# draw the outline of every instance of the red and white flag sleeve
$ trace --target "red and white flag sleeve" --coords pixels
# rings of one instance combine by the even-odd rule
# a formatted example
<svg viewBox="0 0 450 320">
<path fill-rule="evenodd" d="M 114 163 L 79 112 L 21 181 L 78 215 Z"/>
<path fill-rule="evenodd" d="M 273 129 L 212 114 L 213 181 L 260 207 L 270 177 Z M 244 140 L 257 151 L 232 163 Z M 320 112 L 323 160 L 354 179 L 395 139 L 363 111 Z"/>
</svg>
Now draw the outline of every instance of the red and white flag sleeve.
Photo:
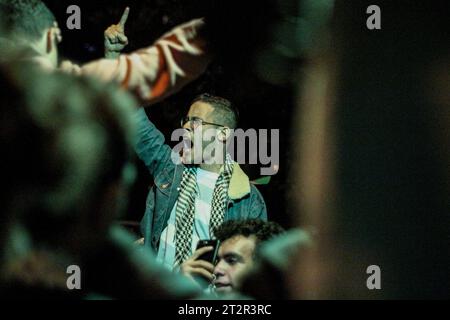
<svg viewBox="0 0 450 320">
<path fill-rule="evenodd" d="M 205 71 L 210 60 L 210 56 L 206 47 L 206 41 L 200 35 L 200 31 L 204 24 L 203 19 L 197 19 L 176 27 L 158 40 L 153 45 L 130 54 L 123 54 L 116 60 L 102 59 L 89 63 L 81 68 L 81 74 L 97 77 L 104 81 L 115 81 L 123 88 L 131 92 L 143 103 L 150 104 L 157 102 L 176 92 L 184 86 L 198 77 Z"/>
</svg>

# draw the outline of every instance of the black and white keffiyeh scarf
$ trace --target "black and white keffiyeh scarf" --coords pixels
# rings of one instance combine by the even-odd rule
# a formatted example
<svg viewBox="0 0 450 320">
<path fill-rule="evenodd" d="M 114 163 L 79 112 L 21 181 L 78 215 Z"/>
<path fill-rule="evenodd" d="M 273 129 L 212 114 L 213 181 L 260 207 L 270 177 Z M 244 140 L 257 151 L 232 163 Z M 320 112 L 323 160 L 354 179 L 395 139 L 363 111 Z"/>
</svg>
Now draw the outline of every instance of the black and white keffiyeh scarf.
<svg viewBox="0 0 450 320">
<path fill-rule="evenodd" d="M 186 167 L 183 173 L 176 211 L 175 242 L 175 267 L 181 265 L 184 261 L 188 259 L 191 254 L 195 209 L 195 201 L 198 195 L 197 182 L 197 167 Z M 227 155 L 224 167 L 216 182 L 211 207 L 211 216 L 209 228 L 211 236 L 215 231 L 223 222 L 228 202 L 228 189 L 233 171 L 233 161 L 230 155 Z"/>
</svg>

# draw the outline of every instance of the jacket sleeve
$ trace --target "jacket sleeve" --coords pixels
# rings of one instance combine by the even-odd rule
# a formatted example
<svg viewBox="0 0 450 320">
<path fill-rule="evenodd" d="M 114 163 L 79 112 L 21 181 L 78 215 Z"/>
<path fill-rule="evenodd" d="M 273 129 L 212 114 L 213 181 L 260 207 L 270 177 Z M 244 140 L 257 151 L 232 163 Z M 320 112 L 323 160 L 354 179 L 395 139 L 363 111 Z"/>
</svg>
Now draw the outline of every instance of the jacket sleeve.
<svg viewBox="0 0 450 320">
<path fill-rule="evenodd" d="M 205 71 L 210 59 L 205 40 L 201 35 L 201 31 L 204 27 L 203 19 L 197 19 L 176 27 L 158 40 L 151 46 L 129 54 L 123 54 L 116 60 L 102 59 L 89 63 L 81 68 L 81 74 L 96 77 L 104 81 L 115 81 L 123 88 L 135 95 L 142 103 L 153 104 L 178 91 L 185 85 L 198 77 Z"/>
<path fill-rule="evenodd" d="M 148 118 L 143 107 L 142 109 L 137 110 L 133 116 L 136 127 L 135 148 L 137 155 L 144 163 L 152 176 L 156 177 L 159 173 L 171 163 L 171 156 L 172 150 L 165 142 L 164 136 L 154 125 Z"/>
</svg>

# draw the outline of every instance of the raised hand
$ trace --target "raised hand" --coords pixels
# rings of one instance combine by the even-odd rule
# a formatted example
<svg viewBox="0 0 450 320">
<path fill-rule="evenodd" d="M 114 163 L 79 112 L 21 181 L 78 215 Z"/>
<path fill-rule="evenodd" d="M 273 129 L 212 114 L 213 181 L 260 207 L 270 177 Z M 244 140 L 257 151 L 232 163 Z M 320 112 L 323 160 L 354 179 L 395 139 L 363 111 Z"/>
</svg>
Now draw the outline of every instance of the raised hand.
<svg viewBox="0 0 450 320">
<path fill-rule="evenodd" d="M 111 59 L 118 58 L 121 52 L 128 44 L 128 39 L 125 33 L 125 25 L 127 21 L 130 10 L 128 6 L 124 12 L 118 24 L 111 25 L 110 27 L 106 29 L 104 35 L 105 57 Z"/>
</svg>

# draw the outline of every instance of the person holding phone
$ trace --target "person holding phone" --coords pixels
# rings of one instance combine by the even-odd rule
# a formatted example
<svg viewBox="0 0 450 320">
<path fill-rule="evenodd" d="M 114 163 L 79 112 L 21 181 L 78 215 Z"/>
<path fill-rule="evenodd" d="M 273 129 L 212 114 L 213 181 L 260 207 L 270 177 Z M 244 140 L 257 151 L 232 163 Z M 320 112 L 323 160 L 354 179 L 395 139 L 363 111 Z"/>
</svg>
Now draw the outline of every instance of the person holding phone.
<svg viewBox="0 0 450 320">
<path fill-rule="evenodd" d="M 263 243 L 283 233 L 283 228 L 275 222 L 269 222 L 258 219 L 252 219 L 248 220 L 236 220 L 228 221 L 221 225 L 215 233 L 218 242 L 211 242 L 219 245 L 217 256 L 211 261 L 207 261 L 203 260 L 207 253 L 213 253 L 215 249 L 214 245 L 210 245 L 205 247 L 199 247 L 191 257 L 182 264 L 180 270 L 182 274 L 194 281 L 200 285 L 206 281 L 212 285 L 215 293 L 220 294 L 226 294 L 235 292 L 239 287 L 243 279 L 253 267 L 258 248 Z"/>
<path fill-rule="evenodd" d="M 202 239 L 210 239 L 221 224 L 226 220 L 259 219 L 267 220 L 267 209 L 263 197 L 239 165 L 228 152 L 233 140 L 233 132 L 238 126 L 238 111 L 232 102 L 225 98 L 205 93 L 196 97 L 190 104 L 189 111 L 180 120 L 180 128 L 184 133 L 182 150 L 175 151 L 177 147 L 172 150 L 165 142 L 164 136 L 155 126 L 142 108 L 135 113 L 135 122 L 138 128 L 135 150 L 139 158 L 143 161 L 155 181 L 148 195 L 145 213 L 141 223 L 141 232 L 144 238 L 144 248 L 155 252 L 158 261 L 171 270 L 177 270 L 196 250 L 197 243 Z M 126 10 L 119 24 L 109 27 L 105 32 L 105 57 L 115 60 L 128 43 L 128 38 L 125 34 L 124 27 L 128 14 Z M 194 29 L 189 35 L 201 38 L 203 28 Z M 215 152 L 208 152 L 211 146 L 212 137 Z M 188 41 L 178 41 L 192 47 Z M 181 36 L 182 32 L 178 30 L 174 35 Z M 205 59 L 196 57 L 193 62 L 199 58 L 203 64 Z M 194 69 L 198 63 L 191 63 Z M 164 37 L 163 45 L 168 43 Z M 170 34 L 169 39 L 173 38 L 174 34 Z"/>
<path fill-rule="evenodd" d="M 186 116 L 181 119 L 182 132 L 190 136 L 190 145 L 181 150 L 181 156 L 165 143 L 164 136 L 150 120 L 143 109 L 138 110 L 135 115 L 138 130 L 135 150 L 153 177 L 155 183 L 148 195 L 145 214 L 141 222 L 141 232 L 145 239 L 144 250 L 152 250 L 156 253 L 158 261 L 171 270 L 177 271 L 185 261 L 195 253 L 198 240 L 213 238 L 215 232 L 223 222 L 231 220 L 260 219 L 267 220 L 267 210 L 263 197 L 239 165 L 226 151 L 233 139 L 233 131 L 237 128 L 238 118 L 234 105 L 228 99 L 208 94 L 202 94 L 193 100 Z M 206 151 L 211 143 L 215 144 L 217 150 L 223 150 L 218 159 Z M 198 156 L 202 161 L 194 161 Z"/>
</svg>

